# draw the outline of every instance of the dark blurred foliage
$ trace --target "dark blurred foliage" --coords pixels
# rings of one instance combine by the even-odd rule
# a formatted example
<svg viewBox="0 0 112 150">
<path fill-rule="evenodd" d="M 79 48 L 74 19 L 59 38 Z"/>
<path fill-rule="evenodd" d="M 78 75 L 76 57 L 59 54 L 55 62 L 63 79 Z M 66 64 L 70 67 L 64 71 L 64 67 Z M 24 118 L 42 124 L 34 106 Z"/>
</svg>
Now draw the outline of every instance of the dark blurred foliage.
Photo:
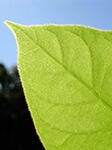
<svg viewBox="0 0 112 150">
<path fill-rule="evenodd" d="M 35 129 L 29 112 L 25 100 L 21 84 L 19 79 L 18 72 L 16 67 L 14 67 L 8 71 L 4 65 L 2 64 L 0 64 L 0 150 L 44 150 L 44 149 L 35 131 Z"/>
</svg>

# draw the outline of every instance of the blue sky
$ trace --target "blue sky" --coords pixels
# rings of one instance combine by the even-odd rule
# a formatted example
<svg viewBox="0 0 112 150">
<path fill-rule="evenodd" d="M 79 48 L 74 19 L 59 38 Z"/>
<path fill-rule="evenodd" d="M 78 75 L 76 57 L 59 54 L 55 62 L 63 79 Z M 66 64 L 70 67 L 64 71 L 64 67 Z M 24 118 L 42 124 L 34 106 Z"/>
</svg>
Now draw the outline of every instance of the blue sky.
<svg viewBox="0 0 112 150">
<path fill-rule="evenodd" d="M 102 29 L 111 29 L 112 31 L 112 0 L 1 0 L 0 3 L 0 62 L 4 63 L 5 65 L 9 67 L 17 64 L 17 48 L 16 43 L 14 37 L 11 32 L 6 26 L 4 23 L 5 20 L 9 20 L 26 25 L 39 24 L 46 24 L 50 23 L 63 24 L 77 24 L 86 25 Z"/>
</svg>

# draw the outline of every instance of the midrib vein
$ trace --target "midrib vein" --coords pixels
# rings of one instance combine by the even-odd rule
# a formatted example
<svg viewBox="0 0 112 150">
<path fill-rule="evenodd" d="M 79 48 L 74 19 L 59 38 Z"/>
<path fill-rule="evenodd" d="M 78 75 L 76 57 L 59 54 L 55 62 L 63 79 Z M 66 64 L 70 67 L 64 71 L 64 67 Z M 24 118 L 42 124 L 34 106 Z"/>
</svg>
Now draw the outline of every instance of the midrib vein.
<svg viewBox="0 0 112 150">
<path fill-rule="evenodd" d="M 63 67 L 73 78 L 75 78 L 83 85 L 90 91 L 100 100 L 101 100 L 102 103 L 106 106 L 112 111 L 112 107 L 107 103 L 106 102 L 102 97 L 100 97 L 98 93 L 91 87 L 87 84 L 78 76 L 73 72 L 72 72 L 64 65 L 60 62 L 54 57 L 49 53 L 47 52 L 45 48 L 41 47 L 43 46 L 41 45 L 40 44 L 35 42 L 32 38 L 32 37 L 27 34 L 22 28 L 17 26 L 13 24 L 13 26 L 14 26 L 25 34 L 32 42 L 35 46 L 38 46 L 50 57 L 59 65 Z"/>
</svg>

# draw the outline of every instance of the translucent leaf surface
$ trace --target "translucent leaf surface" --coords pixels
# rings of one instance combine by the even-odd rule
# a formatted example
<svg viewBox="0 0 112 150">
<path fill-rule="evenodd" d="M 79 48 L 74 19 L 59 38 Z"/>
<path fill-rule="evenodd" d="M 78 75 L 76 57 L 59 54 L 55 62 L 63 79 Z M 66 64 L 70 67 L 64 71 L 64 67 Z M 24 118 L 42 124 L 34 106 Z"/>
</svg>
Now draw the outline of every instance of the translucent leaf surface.
<svg viewBox="0 0 112 150">
<path fill-rule="evenodd" d="M 23 26 L 11 22 L 7 22 L 8 26 L 14 31 L 19 49 L 19 70 L 29 108 L 37 131 L 46 150 L 112 150 L 112 31 L 103 31 L 81 26 L 70 25 L 60 26 L 56 25 L 34 26 Z"/>
</svg>

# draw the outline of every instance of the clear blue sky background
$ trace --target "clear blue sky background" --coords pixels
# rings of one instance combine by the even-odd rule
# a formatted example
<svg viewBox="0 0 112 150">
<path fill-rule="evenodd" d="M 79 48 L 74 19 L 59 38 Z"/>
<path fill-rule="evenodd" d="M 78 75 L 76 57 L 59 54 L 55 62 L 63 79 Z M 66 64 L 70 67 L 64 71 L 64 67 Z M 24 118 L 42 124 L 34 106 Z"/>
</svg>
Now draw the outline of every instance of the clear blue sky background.
<svg viewBox="0 0 112 150">
<path fill-rule="evenodd" d="M 10 67 L 11 66 L 17 64 L 17 48 L 15 40 L 11 32 L 6 26 L 4 23 L 5 20 L 9 20 L 26 25 L 37 24 L 46 24 L 50 23 L 63 24 L 77 24 L 86 25 L 102 29 L 112 29 L 112 0 L 0 0 L 0 62 L 3 62 L 6 66 Z"/>
</svg>

